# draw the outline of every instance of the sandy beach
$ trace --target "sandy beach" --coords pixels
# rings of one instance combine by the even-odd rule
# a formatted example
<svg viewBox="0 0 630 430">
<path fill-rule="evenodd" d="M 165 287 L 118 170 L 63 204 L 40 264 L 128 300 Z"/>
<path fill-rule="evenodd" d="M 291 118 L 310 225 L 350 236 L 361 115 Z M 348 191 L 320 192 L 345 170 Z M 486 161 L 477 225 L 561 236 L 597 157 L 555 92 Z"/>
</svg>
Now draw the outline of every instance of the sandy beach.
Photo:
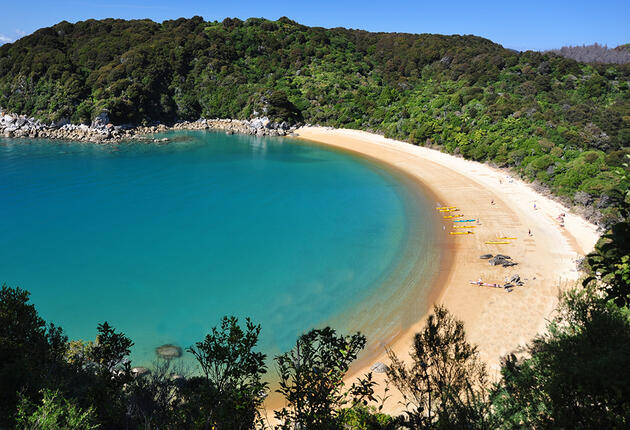
<svg viewBox="0 0 630 430">
<path fill-rule="evenodd" d="M 491 377 L 498 377 L 501 357 L 525 344 L 544 329 L 555 307 L 560 289 L 574 285 L 580 275 L 576 267 L 576 260 L 591 251 L 599 236 L 596 227 L 560 204 L 534 191 L 530 185 L 510 176 L 509 172 L 432 150 L 361 131 L 312 127 L 302 127 L 296 132 L 300 138 L 355 152 L 388 164 L 418 181 L 419 185 L 428 188 L 442 206 L 457 206 L 466 217 L 480 221 L 471 235 L 449 235 L 454 223 L 435 211 L 444 224 L 444 251 L 449 262 L 440 270 L 439 282 L 431 296 L 431 302 L 444 305 L 458 318 L 464 322 L 469 341 L 478 345 L 481 357 L 486 363 Z M 417 317 L 417 323 L 394 337 L 388 347 L 402 358 L 407 358 L 413 334 L 420 330 L 428 312 Z M 503 283 L 514 274 L 519 274 L 526 284 L 509 293 L 503 289 L 477 286 L 469 283 L 479 279 L 489 283 Z M 488 261 L 480 259 L 480 254 L 508 254 L 519 265 L 507 268 L 489 265 Z M 383 347 L 351 371 L 353 375 L 364 374 L 375 361 L 389 362 Z M 502 237 L 518 237 L 509 244 L 493 245 L 484 243 Z M 392 413 L 397 409 L 394 398 L 386 404 Z M 557 218 L 562 212 L 566 214 L 563 228 Z M 383 374 L 376 374 L 376 380 L 382 382 Z"/>
</svg>

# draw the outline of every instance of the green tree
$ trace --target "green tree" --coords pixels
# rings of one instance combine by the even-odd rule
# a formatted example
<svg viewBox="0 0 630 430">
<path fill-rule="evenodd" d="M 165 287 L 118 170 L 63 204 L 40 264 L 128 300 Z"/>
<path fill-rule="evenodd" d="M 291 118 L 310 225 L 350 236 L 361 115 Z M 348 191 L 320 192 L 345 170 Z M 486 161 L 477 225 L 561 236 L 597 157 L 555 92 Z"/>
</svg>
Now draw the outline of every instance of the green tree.
<svg viewBox="0 0 630 430">
<path fill-rule="evenodd" d="M 13 288 L 3 285 L 0 291 L 0 387 L 0 427 L 5 428 L 11 426 L 18 401 L 18 393 L 22 393 L 23 398 L 34 399 L 39 397 L 39 389 L 58 383 L 67 341 L 61 329 L 47 324 L 38 314 L 34 305 L 29 304 L 29 293 L 19 288 Z"/>
<path fill-rule="evenodd" d="M 467 342 L 463 322 L 456 319 L 443 306 L 436 306 L 422 331 L 415 335 L 411 352 L 412 363 L 408 366 L 391 351 L 387 352 L 392 363 L 387 373 L 388 379 L 402 395 L 406 411 L 402 421 L 407 428 L 422 429 L 436 428 L 453 429 L 492 429 L 494 424 L 489 417 L 489 404 L 487 396 L 487 376 L 484 364 L 479 360 L 477 348 Z"/>
<path fill-rule="evenodd" d="M 595 250 L 587 256 L 587 262 L 592 275 L 583 281 L 583 285 L 595 284 L 599 286 L 609 299 L 613 300 L 618 306 L 630 306 L 630 222 L 624 221 L 614 225 L 611 230 L 602 236 L 596 245 Z"/>
<path fill-rule="evenodd" d="M 630 378 L 630 321 L 627 310 L 619 308 L 592 288 L 568 291 L 561 302 L 546 334 L 539 336 L 528 346 L 525 357 L 519 358 L 512 354 L 507 357 L 502 368 L 502 379 L 492 391 L 492 403 L 495 414 L 503 429 L 540 428 L 563 428 L 580 429 L 627 428 L 630 423 L 630 387 L 627 382 Z"/>
<path fill-rule="evenodd" d="M 97 325 L 97 335 L 95 341 L 86 348 L 84 359 L 75 364 L 75 374 L 69 390 L 72 390 L 82 406 L 93 405 L 98 419 L 103 428 L 121 428 L 126 425 L 128 401 L 125 389 L 132 381 L 131 364 L 128 358 L 133 343 L 124 333 L 118 332 L 106 322 Z"/>
<path fill-rule="evenodd" d="M 195 428 L 244 429 L 252 428 L 260 420 L 259 409 L 266 395 L 267 384 L 261 380 L 266 371 L 265 354 L 256 351 L 261 325 L 256 325 L 248 318 L 245 323 L 245 327 L 240 327 L 237 317 L 223 317 L 220 326 L 213 328 L 204 340 L 187 349 L 196 359 L 200 366 L 204 376 L 190 379 L 184 389 L 192 422 Z"/>
<path fill-rule="evenodd" d="M 371 375 L 354 383 L 349 389 L 345 389 L 344 378 L 351 364 L 366 344 L 366 337 L 358 333 L 347 336 L 339 335 L 330 326 L 323 329 L 314 329 L 300 336 L 292 350 L 275 357 L 280 378 L 280 387 L 277 391 L 284 396 L 287 406 L 275 412 L 275 416 L 281 423 L 282 429 L 299 428 L 318 430 L 324 430 L 341 428 L 341 424 L 347 415 L 357 412 L 348 410 L 348 406 L 352 407 L 368 400 L 374 400 Z"/>
<path fill-rule="evenodd" d="M 183 428 L 185 422 L 180 419 L 181 408 L 186 399 L 180 388 L 184 382 L 184 372 L 179 369 L 174 369 L 172 360 L 159 359 L 144 373 L 136 376 L 133 381 L 126 388 L 128 395 L 128 411 L 133 423 L 139 423 L 144 429 Z"/>
<path fill-rule="evenodd" d="M 32 430 L 91 430 L 99 428 L 95 421 L 95 415 L 93 407 L 84 411 L 73 402 L 66 399 L 57 391 L 51 391 L 46 389 L 42 391 L 42 399 L 41 404 L 34 404 L 24 397 L 18 406 L 17 418 L 16 423 L 18 428 Z"/>
</svg>

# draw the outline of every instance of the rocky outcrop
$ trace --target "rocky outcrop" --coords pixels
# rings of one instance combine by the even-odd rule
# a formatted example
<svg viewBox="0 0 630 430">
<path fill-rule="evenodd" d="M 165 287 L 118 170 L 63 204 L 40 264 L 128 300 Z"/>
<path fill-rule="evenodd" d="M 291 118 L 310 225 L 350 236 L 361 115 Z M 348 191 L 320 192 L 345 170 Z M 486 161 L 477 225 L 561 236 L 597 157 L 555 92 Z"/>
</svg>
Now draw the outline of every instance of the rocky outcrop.
<svg viewBox="0 0 630 430">
<path fill-rule="evenodd" d="M 282 136 L 291 135 L 295 130 L 296 126 L 290 126 L 285 122 L 279 123 L 271 121 L 266 117 L 249 120 L 215 119 L 200 119 L 194 122 L 184 121 L 176 123 L 171 126 L 160 124 L 149 126 L 115 126 L 109 122 L 109 117 L 105 111 L 95 118 L 90 126 L 84 124 L 78 125 L 70 124 L 66 118 L 55 123 L 45 124 L 35 119 L 0 111 L 0 137 L 19 138 L 42 138 L 100 143 L 112 143 L 131 140 L 141 140 L 151 142 L 161 142 L 169 140 L 165 138 L 157 139 L 151 138 L 150 134 L 165 132 L 171 130 L 222 130 L 229 134 L 235 133 L 262 136 Z"/>
<path fill-rule="evenodd" d="M 171 128 L 176 129 L 201 130 L 215 129 L 216 130 L 224 130 L 229 133 L 235 133 L 262 136 L 284 136 L 292 134 L 295 130 L 295 126 L 290 126 L 285 122 L 279 123 L 271 121 L 266 117 L 249 120 L 215 119 L 201 119 L 194 122 L 188 122 L 186 121 L 177 123 Z"/>
</svg>

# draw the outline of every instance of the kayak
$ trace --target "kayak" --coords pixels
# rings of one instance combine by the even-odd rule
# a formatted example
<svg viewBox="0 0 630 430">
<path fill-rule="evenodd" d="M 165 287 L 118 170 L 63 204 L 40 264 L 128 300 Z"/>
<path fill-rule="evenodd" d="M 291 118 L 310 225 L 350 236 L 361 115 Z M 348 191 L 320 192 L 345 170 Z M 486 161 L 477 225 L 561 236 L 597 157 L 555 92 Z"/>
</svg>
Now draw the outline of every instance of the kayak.
<svg viewBox="0 0 630 430">
<path fill-rule="evenodd" d="M 442 212 L 446 212 L 459 211 L 459 209 L 455 208 L 451 208 L 453 209 L 441 209 L 438 211 Z"/>
<path fill-rule="evenodd" d="M 489 283 L 478 281 L 470 281 L 471 284 L 475 285 L 492 287 L 499 288 L 504 288 L 502 285 L 494 283 Z"/>
<path fill-rule="evenodd" d="M 454 206 L 450 206 L 452 207 L 439 207 L 435 208 L 438 210 L 449 209 L 453 209 L 457 208 Z"/>
<path fill-rule="evenodd" d="M 452 222 L 473 222 L 476 220 L 474 219 L 468 219 L 466 220 L 456 220 Z"/>
<path fill-rule="evenodd" d="M 509 244 L 512 242 L 506 241 L 487 241 L 484 243 L 489 244 Z"/>
<path fill-rule="evenodd" d="M 461 214 L 457 214 L 459 215 L 451 215 L 443 216 L 443 218 L 453 218 L 462 217 L 465 215 Z"/>
<path fill-rule="evenodd" d="M 518 238 L 514 237 L 501 237 L 496 239 L 500 240 L 515 240 Z"/>
<path fill-rule="evenodd" d="M 458 226 L 453 226 L 453 228 L 476 228 L 476 226 L 472 225 L 456 225 Z"/>
<path fill-rule="evenodd" d="M 461 235 L 474 234 L 474 232 L 450 232 L 451 235 Z"/>
</svg>

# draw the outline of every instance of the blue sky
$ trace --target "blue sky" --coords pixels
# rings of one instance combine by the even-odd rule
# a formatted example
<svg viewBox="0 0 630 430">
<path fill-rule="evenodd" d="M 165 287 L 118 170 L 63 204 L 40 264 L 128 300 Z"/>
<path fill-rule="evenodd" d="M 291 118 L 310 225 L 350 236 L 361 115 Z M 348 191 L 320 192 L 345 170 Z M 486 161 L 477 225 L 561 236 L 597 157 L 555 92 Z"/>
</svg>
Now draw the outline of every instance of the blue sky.
<svg viewBox="0 0 630 430">
<path fill-rule="evenodd" d="M 41 27 L 50 26 L 62 20 L 74 22 L 91 18 L 150 18 L 157 21 L 199 15 L 208 20 L 221 20 L 226 17 L 262 17 L 273 19 L 285 16 L 310 26 L 359 28 L 371 31 L 454 34 L 474 34 L 488 38 L 506 47 L 521 50 L 531 49 L 542 50 L 568 45 L 590 44 L 596 42 L 613 47 L 623 43 L 630 43 L 630 0 L 570 1 L 561 0 L 499 1 L 468 0 L 464 1 L 416 0 L 362 1 L 326 0 L 312 1 L 286 0 L 280 1 L 150 0 L 55 0 L 36 0 L 21 2 L 8 0 L 1 6 L 0 25 L 0 42 L 10 42 Z"/>
</svg>

